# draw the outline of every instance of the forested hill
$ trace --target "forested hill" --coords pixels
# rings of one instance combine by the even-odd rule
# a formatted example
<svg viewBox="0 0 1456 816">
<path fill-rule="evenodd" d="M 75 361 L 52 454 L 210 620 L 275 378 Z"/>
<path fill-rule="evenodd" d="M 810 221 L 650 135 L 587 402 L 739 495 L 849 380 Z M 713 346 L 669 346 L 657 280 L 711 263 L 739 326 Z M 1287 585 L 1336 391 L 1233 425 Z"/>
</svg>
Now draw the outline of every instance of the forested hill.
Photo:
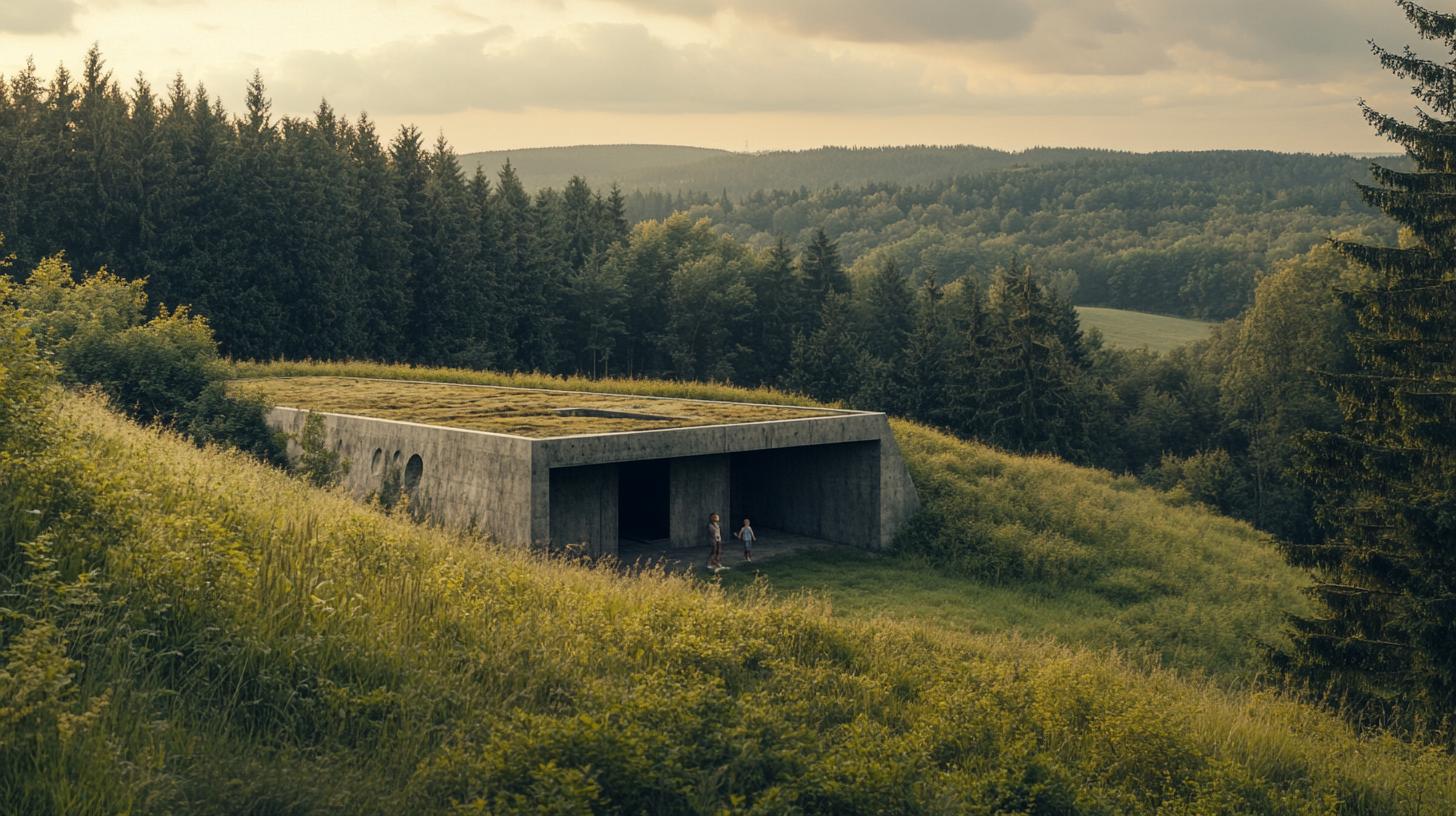
<svg viewBox="0 0 1456 816">
<path fill-rule="evenodd" d="M 959 175 L 1099 156 L 1132 156 L 1136 154 L 1076 148 L 1041 148 L 1016 153 L 975 146 L 826 147 L 808 150 L 743 153 L 697 148 L 645 145 L 601 145 L 469 153 L 461 157 L 465 166 L 479 165 L 494 171 L 509 157 L 528 189 L 563 186 L 575 174 L 597 187 L 606 188 L 615 182 L 625 190 L 653 190 L 670 194 L 710 193 L 714 195 L 745 196 L 763 190 L 857 186 L 873 182 L 924 184 Z"/>
<path fill-rule="evenodd" d="M 748 153 L 684 146 L 624 144 L 534 148 L 473 152 L 460 157 L 467 171 L 478 165 L 493 173 L 509 158 L 527 189 L 562 188 L 574 175 L 603 190 L 614 183 L 626 190 L 654 191 L 688 198 L 727 195 L 736 200 L 763 191 L 858 187 L 879 182 L 921 187 L 955 177 L 1064 164 L 1080 160 L 1115 163 L 1119 166 L 1165 168 L 1213 183 L 1230 171 L 1236 178 L 1247 177 L 1251 169 L 1270 188 L 1283 190 L 1328 182 L 1332 172 L 1342 181 L 1364 176 L 1369 157 L 1334 155 L 1284 154 L 1265 151 L 1212 151 L 1144 153 L 1078 148 L 1039 147 L 1023 151 L 1005 151 L 970 145 L 940 146 L 918 145 L 868 148 L 828 147 L 807 150 Z"/>
<path fill-rule="evenodd" d="M 509 159 L 526 188 L 531 191 L 549 188 L 561 189 L 575 176 L 581 176 L 594 186 L 605 189 L 615 182 L 641 187 L 662 186 L 656 183 L 644 183 L 656 179 L 669 179 L 692 168 L 735 155 L 726 151 L 707 148 L 666 145 L 620 144 L 527 148 L 469 153 L 461 156 L 461 164 L 468 172 L 479 166 L 492 175 Z"/>
<path fill-rule="evenodd" d="M 720 230 L 752 246 L 766 249 L 781 236 L 802 245 L 820 228 L 836 243 L 842 259 L 868 270 L 887 257 L 943 282 L 970 275 L 982 280 L 1014 258 L 1025 261 L 1079 303 L 1214 319 L 1233 317 L 1247 305 L 1257 279 L 1280 260 L 1298 255 L 1340 232 L 1359 231 L 1385 241 L 1395 241 L 1394 231 L 1360 200 L 1354 181 L 1368 179 L 1370 159 L 1260 151 L 1212 151 L 1149 154 L 1111 153 L 947 178 L 921 184 L 894 182 L 757 192 L 743 197 L 709 191 L 687 196 L 634 190 L 626 199 L 628 216 L 656 218 L 674 210 L 711 219 Z M 1404 159 L 1380 159 L 1381 164 L 1399 167 Z"/>
</svg>

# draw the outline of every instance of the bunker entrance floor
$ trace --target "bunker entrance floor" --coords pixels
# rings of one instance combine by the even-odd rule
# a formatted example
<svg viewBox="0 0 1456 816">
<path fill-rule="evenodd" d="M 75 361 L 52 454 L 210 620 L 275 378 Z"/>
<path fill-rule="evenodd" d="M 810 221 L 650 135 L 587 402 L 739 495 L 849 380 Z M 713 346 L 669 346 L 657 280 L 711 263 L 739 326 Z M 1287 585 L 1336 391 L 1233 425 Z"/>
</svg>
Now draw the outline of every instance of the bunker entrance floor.
<svg viewBox="0 0 1456 816">
<path fill-rule="evenodd" d="M 708 545 L 673 548 L 667 539 L 646 541 L 624 538 L 619 541 L 617 559 L 623 570 L 634 571 L 659 567 L 670 573 L 695 572 L 711 572 L 705 569 L 709 551 Z M 753 563 L 744 562 L 742 547 L 725 524 L 722 560 L 724 566 L 733 569 L 750 569 L 764 562 L 802 552 L 840 548 L 849 546 L 816 538 L 769 529 L 754 527 L 759 538 L 752 550 Z"/>
</svg>

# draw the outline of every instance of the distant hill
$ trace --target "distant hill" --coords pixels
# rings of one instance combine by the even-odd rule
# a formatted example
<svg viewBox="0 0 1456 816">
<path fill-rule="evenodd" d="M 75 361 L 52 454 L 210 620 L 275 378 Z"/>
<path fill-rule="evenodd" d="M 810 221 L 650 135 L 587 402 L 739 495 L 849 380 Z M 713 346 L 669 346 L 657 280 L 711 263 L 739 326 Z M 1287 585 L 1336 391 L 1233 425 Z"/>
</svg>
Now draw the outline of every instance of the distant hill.
<svg viewBox="0 0 1456 816">
<path fill-rule="evenodd" d="M 582 176 L 596 189 L 618 183 L 626 190 L 698 191 L 743 196 L 759 190 L 816 189 L 891 181 L 903 184 L 923 184 L 954 176 L 1020 166 L 1033 166 L 1075 158 L 1120 155 L 1111 151 L 1073 148 L 1038 148 L 1016 153 L 975 146 L 916 146 L 861 148 L 827 147 L 809 150 L 742 153 L 691 147 L 643 145 L 600 145 L 479 152 L 461 156 L 468 172 L 480 164 L 493 173 L 509 158 L 528 188 L 561 187 L 573 174 Z"/>
<path fill-rule="evenodd" d="M 509 159 L 527 188 L 533 190 L 549 187 L 560 189 L 573 175 L 582 175 L 596 188 L 606 189 L 615 181 L 627 186 L 626 179 L 668 177 L 682 167 L 735 155 L 726 151 L 707 148 L 664 145 L 585 145 L 581 146 L 530 148 L 478 152 L 463 155 L 460 160 L 468 173 L 480 165 L 493 174 Z"/>
</svg>

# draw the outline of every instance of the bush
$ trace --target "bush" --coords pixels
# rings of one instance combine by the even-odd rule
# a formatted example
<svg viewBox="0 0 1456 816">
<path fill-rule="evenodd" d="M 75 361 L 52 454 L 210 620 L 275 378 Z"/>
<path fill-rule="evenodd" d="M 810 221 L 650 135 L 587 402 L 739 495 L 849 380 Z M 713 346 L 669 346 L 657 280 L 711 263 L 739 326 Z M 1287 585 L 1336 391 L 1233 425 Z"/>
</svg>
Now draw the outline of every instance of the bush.
<svg viewBox="0 0 1456 816">
<path fill-rule="evenodd" d="M 295 470 L 314 486 L 322 488 L 334 487 L 346 474 L 350 465 L 340 453 L 327 447 L 322 417 L 309 411 L 305 419 L 304 426 L 296 438 L 301 452 L 294 466 Z"/>
<path fill-rule="evenodd" d="M 103 269 L 76 282 L 71 268 L 60 255 L 42 261 L 21 287 L 7 281 L 0 293 L 0 307 L 11 311 L 18 323 L 30 331 L 42 353 L 57 361 L 63 383 L 98 387 L 119 407 L 143 422 L 160 422 L 188 433 L 199 443 L 229 443 L 277 465 L 286 460 L 281 440 L 267 428 L 261 403 L 231 399 L 222 384 L 229 371 L 219 357 L 217 343 L 206 321 L 183 308 L 169 311 L 165 307 L 152 319 L 144 319 L 148 301 L 141 281 L 124 281 Z"/>
</svg>

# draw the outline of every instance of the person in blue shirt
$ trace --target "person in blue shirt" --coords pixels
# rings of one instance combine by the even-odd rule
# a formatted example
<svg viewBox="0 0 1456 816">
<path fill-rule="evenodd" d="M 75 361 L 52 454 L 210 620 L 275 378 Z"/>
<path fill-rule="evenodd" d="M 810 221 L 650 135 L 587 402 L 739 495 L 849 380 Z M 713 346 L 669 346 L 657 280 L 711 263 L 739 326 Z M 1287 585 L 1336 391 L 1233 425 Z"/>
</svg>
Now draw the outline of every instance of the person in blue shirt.
<svg viewBox="0 0 1456 816">
<path fill-rule="evenodd" d="M 756 535 L 752 527 L 750 518 L 744 517 L 742 524 L 739 530 L 734 533 L 735 537 L 739 539 L 743 547 L 745 561 L 752 562 L 752 546 L 756 539 Z"/>
</svg>

